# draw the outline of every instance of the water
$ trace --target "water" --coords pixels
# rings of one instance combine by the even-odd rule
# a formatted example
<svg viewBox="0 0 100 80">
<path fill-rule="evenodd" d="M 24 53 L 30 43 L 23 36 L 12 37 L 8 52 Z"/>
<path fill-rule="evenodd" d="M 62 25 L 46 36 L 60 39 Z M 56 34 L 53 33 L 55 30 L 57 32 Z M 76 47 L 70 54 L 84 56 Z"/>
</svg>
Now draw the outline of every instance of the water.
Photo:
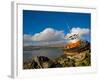
<svg viewBox="0 0 100 80">
<path fill-rule="evenodd" d="M 33 56 L 45 56 L 52 59 L 56 58 L 61 55 L 63 54 L 63 50 L 59 48 L 44 48 L 42 49 L 29 51 L 24 51 L 23 56 L 24 61 L 26 61 L 31 60 Z"/>
</svg>

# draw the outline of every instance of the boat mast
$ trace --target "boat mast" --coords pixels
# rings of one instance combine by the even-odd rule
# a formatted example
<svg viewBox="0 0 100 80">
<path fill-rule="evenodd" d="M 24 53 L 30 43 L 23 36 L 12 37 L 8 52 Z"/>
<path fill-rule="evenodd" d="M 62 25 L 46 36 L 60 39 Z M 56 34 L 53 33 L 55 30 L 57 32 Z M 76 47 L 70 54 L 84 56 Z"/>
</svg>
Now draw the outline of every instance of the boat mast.
<svg viewBox="0 0 100 80">
<path fill-rule="evenodd" d="M 79 36 L 78 34 L 73 34 L 69 36 L 68 39 L 73 40 L 77 38 L 78 40 Z M 67 23 L 67 27 L 69 31 L 70 34 L 71 32 L 70 27 L 67 22 L 66 25 Z"/>
</svg>

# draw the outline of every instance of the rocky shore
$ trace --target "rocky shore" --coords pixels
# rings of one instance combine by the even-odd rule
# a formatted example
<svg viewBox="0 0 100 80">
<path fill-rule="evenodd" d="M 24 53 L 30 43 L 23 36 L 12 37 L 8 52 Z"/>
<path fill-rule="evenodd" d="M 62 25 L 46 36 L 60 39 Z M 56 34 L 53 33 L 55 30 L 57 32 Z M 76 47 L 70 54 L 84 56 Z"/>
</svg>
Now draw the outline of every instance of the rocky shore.
<svg viewBox="0 0 100 80">
<path fill-rule="evenodd" d="M 91 64 L 91 56 L 90 43 L 88 42 L 82 42 L 82 45 L 72 49 L 67 49 L 65 48 L 63 49 L 64 53 L 62 53 L 62 55 L 54 59 L 51 59 L 45 56 L 38 56 L 34 57 L 29 61 L 27 61 L 23 62 L 23 69 L 33 69 L 48 68 L 56 68 L 60 67 L 58 68 L 65 67 L 75 67 L 90 66 Z"/>
<path fill-rule="evenodd" d="M 91 65 L 90 56 L 89 50 L 87 50 L 81 53 L 78 53 L 74 55 L 69 56 L 71 55 L 67 55 L 65 54 L 53 60 L 49 59 L 48 57 L 42 56 L 32 57 L 34 58 L 30 61 L 26 62 L 24 62 L 23 67 L 25 69 L 34 69 L 45 68 L 49 68 L 64 67 L 70 67 L 85 66 L 90 66 Z"/>
</svg>

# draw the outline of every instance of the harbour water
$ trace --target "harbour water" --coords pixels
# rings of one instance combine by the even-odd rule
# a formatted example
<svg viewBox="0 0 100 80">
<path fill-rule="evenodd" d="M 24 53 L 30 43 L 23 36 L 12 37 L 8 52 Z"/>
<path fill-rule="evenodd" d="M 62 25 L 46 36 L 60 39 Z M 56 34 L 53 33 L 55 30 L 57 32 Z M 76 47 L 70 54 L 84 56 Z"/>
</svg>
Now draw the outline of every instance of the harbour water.
<svg viewBox="0 0 100 80">
<path fill-rule="evenodd" d="M 36 49 L 29 51 L 23 51 L 23 59 L 24 61 L 28 61 L 32 59 L 32 57 L 39 56 L 43 56 L 47 57 L 51 59 L 57 58 L 59 56 L 63 54 L 63 50 L 60 48 L 43 48 L 41 49 L 40 49 L 36 50 L 38 49 L 34 50 Z"/>
</svg>

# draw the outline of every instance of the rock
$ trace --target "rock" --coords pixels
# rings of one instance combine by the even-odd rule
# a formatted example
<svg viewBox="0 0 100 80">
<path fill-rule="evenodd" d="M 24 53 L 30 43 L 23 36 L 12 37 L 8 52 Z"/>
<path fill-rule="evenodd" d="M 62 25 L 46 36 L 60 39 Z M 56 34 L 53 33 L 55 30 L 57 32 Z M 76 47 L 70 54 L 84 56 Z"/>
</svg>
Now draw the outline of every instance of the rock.
<svg viewBox="0 0 100 80">
<path fill-rule="evenodd" d="M 90 47 L 90 43 L 86 41 L 81 41 L 81 45 L 70 49 L 69 47 L 68 49 L 66 48 L 62 49 L 64 50 L 64 55 L 62 52 L 62 55 L 54 59 L 53 60 L 45 56 L 39 56 L 33 57 L 31 61 L 24 62 L 24 64 L 23 68 L 26 69 L 35 69 L 46 68 L 50 68 L 65 67 L 70 67 L 85 66 L 90 66 L 91 64 L 91 56 L 90 51 L 91 53 Z"/>
<path fill-rule="evenodd" d="M 78 53 L 82 52 L 86 50 L 90 50 L 90 43 L 87 41 L 79 41 L 81 42 L 80 45 L 73 48 L 66 48 L 66 47 L 63 49 L 65 54 L 70 53 L 70 54 L 73 53 Z"/>
<path fill-rule="evenodd" d="M 90 66 L 91 62 L 89 49 L 88 51 L 87 49 L 86 51 L 69 56 L 71 55 L 67 55 L 65 54 L 57 58 L 56 61 L 64 67 L 72 67 L 76 66 L 74 67 L 81 66 Z"/>
</svg>

